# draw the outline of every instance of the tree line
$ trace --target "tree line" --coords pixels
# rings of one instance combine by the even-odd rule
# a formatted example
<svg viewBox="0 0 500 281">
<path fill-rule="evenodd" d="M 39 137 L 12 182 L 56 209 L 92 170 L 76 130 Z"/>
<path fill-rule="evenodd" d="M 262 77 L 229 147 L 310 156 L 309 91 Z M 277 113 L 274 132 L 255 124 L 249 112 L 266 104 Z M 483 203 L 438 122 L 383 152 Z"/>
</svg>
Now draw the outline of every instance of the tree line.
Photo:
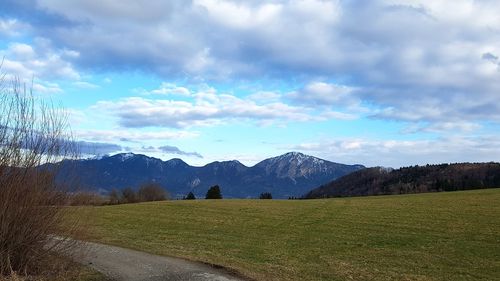
<svg viewBox="0 0 500 281">
<path fill-rule="evenodd" d="M 452 191 L 489 188 L 496 188 L 500 187 L 500 163 L 489 162 L 491 163 L 461 163 L 432 165 L 403 167 L 399 169 L 393 170 L 377 167 L 360 170 L 322 186 L 306 194 L 304 198 L 340 197 L 351 196 L 382 195 L 429 192 Z"/>
<path fill-rule="evenodd" d="M 167 190 L 157 183 L 147 183 L 140 186 L 137 191 L 133 188 L 129 187 L 122 189 L 113 188 L 107 195 L 101 195 L 91 192 L 80 192 L 74 193 L 69 197 L 67 205 L 79 206 L 88 205 L 93 205 L 97 206 L 104 205 L 112 205 L 134 203 L 157 201 L 172 200 L 172 198 Z M 219 185 L 214 185 L 209 188 L 206 193 L 204 199 L 223 199 L 222 191 Z M 182 200 L 197 200 L 195 195 L 192 191 L 182 197 Z M 259 195 L 258 199 L 273 199 L 271 192 L 264 192 Z"/>
</svg>

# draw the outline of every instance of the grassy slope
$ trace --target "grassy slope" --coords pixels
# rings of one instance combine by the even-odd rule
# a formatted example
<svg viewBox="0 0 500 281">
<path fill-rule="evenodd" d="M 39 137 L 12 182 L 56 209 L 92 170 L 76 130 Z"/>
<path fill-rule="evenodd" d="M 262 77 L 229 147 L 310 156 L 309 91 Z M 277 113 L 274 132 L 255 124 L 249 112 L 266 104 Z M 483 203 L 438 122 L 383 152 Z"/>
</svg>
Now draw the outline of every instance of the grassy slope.
<svg viewBox="0 0 500 281">
<path fill-rule="evenodd" d="M 445 193 L 300 201 L 245 200 L 195 201 L 178 201 L 99 207 L 93 209 L 95 232 L 89 239 L 159 254 L 176 256 L 223 265 L 237 270 L 247 276 L 260 280 L 500 280 L 500 189 Z"/>
</svg>

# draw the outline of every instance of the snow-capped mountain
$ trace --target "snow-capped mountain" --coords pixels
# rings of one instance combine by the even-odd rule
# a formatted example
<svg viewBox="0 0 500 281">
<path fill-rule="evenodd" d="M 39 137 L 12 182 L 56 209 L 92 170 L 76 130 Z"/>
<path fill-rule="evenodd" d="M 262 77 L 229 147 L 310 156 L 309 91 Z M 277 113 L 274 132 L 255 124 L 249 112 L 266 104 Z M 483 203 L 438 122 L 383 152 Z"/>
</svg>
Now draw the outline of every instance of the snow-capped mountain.
<svg viewBox="0 0 500 281">
<path fill-rule="evenodd" d="M 162 185 L 175 197 L 181 197 L 192 191 L 198 196 L 203 197 L 209 187 L 216 184 L 220 186 L 225 198 L 239 198 L 258 197 L 261 192 L 271 192 L 274 198 L 286 198 L 290 196 L 299 196 L 313 188 L 355 171 L 365 168 L 361 165 L 346 165 L 328 161 L 296 152 L 291 152 L 283 155 L 264 160 L 249 168 L 236 160 L 231 161 L 213 162 L 201 167 L 190 166 L 182 160 L 177 158 L 166 161 L 139 154 L 125 153 L 98 158 L 75 161 L 63 161 L 58 174 L 58 180 L 67 182 L 69 178 L 75 178 L 81 187 L 96 190 L 109 190 L 115 188 L 136 187 L 149 182 L 156 182 Z"/>
</svg>

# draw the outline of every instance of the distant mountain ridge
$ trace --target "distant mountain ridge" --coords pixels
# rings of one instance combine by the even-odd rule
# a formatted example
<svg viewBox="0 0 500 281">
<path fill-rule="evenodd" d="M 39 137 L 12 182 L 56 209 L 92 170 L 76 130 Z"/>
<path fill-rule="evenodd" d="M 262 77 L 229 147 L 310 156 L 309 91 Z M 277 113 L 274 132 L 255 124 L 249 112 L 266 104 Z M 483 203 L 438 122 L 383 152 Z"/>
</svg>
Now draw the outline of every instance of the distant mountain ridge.
<svg viewBox="0 0 500 281">
<path fill-rule="evenodd" d="M 209 187 L 216 184 L 220 185 L 224 198 L 256 198 L 263 192 L 271 192 L 274 198 L 286 198 L 292 196 L 296 197 L 301 195 L 315 187 L 352 172 L 365 168 L 361 165 L 348 165 L 331 162 L 297 152 L 291 152 L 283 155 L 263 160 L 250 168 L 235 160 L 210 163 L 202 167 L 190 166 L 181 159 L 175 158 L 167 161 L 139 154 L 124 153 L 92 159 L 76 160 L 66 160 L 60 163 L 60 169 L 57 175 L 57 180 L 61 182 L 76 180 L 83 188 L 105 192 L 115 188 L 121 189 L 127 187 L 136 188 L 142 184 L 150 182 L 156 182 L 163 186 L 175 197 L 181 197 L 192 191 L 197 197 L 204 196 Z"/>
<path fill-rule="evenodd" d="M 448 191 L 463 190 L 485 188 L 500 188 L 500 163 L 460 163 L 406 167 L 398 169 L 391 169 L 379 167 L 369 168 L 357 171 L 337 179 L 329 183 L 316 188 L 304 195 L 304 198 L 319 198 L 395 194 L 420 193 L 425 192 Z"/>
</svg>

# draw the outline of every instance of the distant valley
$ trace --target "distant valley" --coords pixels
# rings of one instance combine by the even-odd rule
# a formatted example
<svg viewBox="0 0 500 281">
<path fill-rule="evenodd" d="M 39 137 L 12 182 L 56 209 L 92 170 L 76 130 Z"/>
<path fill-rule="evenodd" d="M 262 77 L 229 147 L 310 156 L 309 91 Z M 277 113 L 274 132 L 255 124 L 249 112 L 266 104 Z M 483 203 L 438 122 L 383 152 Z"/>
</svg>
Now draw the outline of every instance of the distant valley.
<svg viewBox="0 0 500 281">
<path fill-rule="evenodd" d="M 236 160 L 210 163 L 201 167 L 190 166 L 181 159 L 173 159 L 166 161 L 138 154 L 126 153 L 103 157 L 98 159 L 66 160 L 60 163 L 57 178 L 58 182 L 77 184 L 83 189 L 106 193 L 113 188 L 122 189 L 128 187 L 136 188 L 145 183 L 155 182 L 167 189 L 174 198 L 180 198 L 192 191 L 198 198 L 203 197 L 210 186 L 217 184 L 221 187 L 224 198 L 257 198 L 261 192 L 271 192 L 274 198 L 284 198 L 301 196 L 312 189 L 355 171 L 366 168 L 361 165 L 347 165 L 328 161 L 296 152 L 291 152 L 280 156 L 266 159 L 251 167 L 246 166 Z"/>
</svg>

